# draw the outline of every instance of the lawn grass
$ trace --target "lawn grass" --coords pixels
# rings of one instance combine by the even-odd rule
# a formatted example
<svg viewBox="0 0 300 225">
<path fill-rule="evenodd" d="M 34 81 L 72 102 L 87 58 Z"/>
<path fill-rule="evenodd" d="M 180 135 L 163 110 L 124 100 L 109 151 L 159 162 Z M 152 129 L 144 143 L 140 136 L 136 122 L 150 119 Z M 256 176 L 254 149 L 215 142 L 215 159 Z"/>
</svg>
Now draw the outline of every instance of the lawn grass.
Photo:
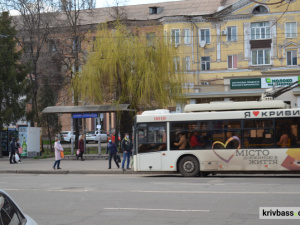
<svg viewBox="0 0 300 225">
<path fill-rule="evenodd" d="M 45 148 L 45 145 L 44 148 L 44 152 L 41 153 L 41 156 L 37 156 L 33 158 L 36 159 L 42 159 L 54 157 L 54 152 L 52 152 L 51 153 L 50 148 Z M 98 147 L 88 147 L 85 154 L 98 154 Z M 71 148 L 65 148 L 64 150 L 64 154 L 67 155 L 71 155 Z M 101 148 L 101 154 L 106 154 L 106 148 L 107 147 L 103 146 Z M 72 154 L 76 154 L 77 149 L 76 151 L 74 148 L 74 153 Z"/>
</svg>

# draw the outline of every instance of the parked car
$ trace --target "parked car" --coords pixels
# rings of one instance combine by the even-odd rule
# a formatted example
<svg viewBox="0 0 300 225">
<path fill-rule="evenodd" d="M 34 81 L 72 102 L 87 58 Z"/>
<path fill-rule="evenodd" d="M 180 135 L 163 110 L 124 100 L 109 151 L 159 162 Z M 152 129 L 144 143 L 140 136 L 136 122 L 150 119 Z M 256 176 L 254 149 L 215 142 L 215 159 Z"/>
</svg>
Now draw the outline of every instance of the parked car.
<svg viewBox="0 0 300 225">
<path fill-rule="evenodd" d="M 29 216 L 23 213 L 22 211 L 17 205 L 11 197 L 4 191 L 0 189 L 0 224 L 7 225 L 13 224 L 32 225 L 37 225 L 37 223 Z"/>
<path fill-rule="evenodd" d="M 107 133 L 105 131 L 101 130 L 99 134 L 99 132 L 97 129 L 96 131 L 92 131 L 86 132 L 86 142 L 88 143 L 89 141 L 93 141 L 98 142 L 100 133 L 101 133 L 101 142 L 107 142 Z"/>
<path fill-rule="evenodd" d="M 71 142 L 71 137 L 74 142 L 75 140 L 75 131 L 73 131 L 73 135 L 72 136 L 71 131 L 62 131 L 61 134 L 63 136 L 63 140 L 61 141 L 70 142 Z M 80 134 L 79 138 L 79 140 L 81 136 Z"/>
</svg>

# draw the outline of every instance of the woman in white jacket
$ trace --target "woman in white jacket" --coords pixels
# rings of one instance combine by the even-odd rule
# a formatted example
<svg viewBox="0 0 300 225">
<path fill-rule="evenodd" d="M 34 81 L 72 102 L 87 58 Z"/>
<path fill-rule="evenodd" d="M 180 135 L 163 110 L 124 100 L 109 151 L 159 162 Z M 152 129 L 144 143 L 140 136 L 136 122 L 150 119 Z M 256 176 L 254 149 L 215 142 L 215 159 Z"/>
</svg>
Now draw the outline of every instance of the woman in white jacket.
<svg viewBox="0 0 300 225">
<path fill-rule="evenodd" d="M 54 170 L 57 164 L 57 169 L 61 169 L 60 166 L 60 161 L 62 158 L 60 153 L 62 153 L 60 152 L 64 150 L 63 149 L 60 143 L 60 142 L 59 138 L 56 138 L 56 141 L 54 146 L 55 152 L 55 160 L 56 160 L 53 166 L 53 168 Z"/>
</svg>

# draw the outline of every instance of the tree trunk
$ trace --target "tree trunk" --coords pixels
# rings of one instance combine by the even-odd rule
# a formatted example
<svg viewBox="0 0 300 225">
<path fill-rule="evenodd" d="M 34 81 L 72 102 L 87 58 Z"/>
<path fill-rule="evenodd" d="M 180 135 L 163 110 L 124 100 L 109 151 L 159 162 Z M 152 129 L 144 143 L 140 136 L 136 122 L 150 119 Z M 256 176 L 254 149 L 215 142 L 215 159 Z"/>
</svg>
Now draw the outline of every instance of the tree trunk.
<svg viewBox="0 0 300 225">
<path fill-rule="evenodd" d="M 47 127 L 48 137 L 50 144 L 50 151 L 52 154 L 53 150 L 51 140 L 51 136 L 49 124 L 48 119 L 48 114 L 47 116 Z"/>
</svg>

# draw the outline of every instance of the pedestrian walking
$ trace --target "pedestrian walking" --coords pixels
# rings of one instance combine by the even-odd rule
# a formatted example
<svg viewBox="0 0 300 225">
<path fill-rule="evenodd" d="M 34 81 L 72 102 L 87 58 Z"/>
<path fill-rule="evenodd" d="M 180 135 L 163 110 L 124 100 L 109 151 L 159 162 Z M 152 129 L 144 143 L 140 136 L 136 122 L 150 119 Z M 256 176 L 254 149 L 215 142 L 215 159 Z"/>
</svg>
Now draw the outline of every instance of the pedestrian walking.
<svg viewBox="0 0 300 225">
<path fill-rule="evenodd" d="M 115 143 L 112 142 L 111 138 L 108 139 L 109 142 L 107 144 L 107 149 L 106 154 L 110 153 L 109 154 L 109 168 L 107 169 L 111 169 L 111 162 L 112 158 L 113 158 L 118 168 L 119 168 L 119 165 L 117 161 L 117 155 L 118 151 L 116 146 Z"/>
<path fill-rule="evenodd" d="M 127 165 L 126 169 L 131 169 L 129 168 L 131 152 L 133 147 L 133 145 L 129 138 L 129 134 L 127 133 L 125 133 L 125 136 L 121 143 L 121 147 L 123 151 L 123 157 L 122 166 L 122 170 L 125 171 L 124 165 L 127 158 Z"/>
<path fill-rule="evenodd" d="M 16 138 L 16 151 L 15 155 L 18 155 L 18 163 L 21 163 L 21 155 L 19 151 L 19 150 L 21 146 L 19 140 L 19 138 Z M 16 159 L 16 156 L 15 157 Z"/>
<path fill-rule="evenodd" d="M 76 155 L 77 161 L 79 157 L 81 157 L 81 161 L 84 161 L 83 157 L 84 149 L 84 135 L 82 135 L 78 143 L 78 146 L 79 154 Z"/>
<path fill-rule="evenodd" d="M 10 164 L 18 163 L 15 161 L 16 143 L 16 139 L 13 137 L 11 141 L 9 147 L 10 145 L 10 158 L 9 156 Z"/>
<path fill-rule="evenodd" d="M 54 170 L 57 164 L 57 169 L 61 169 L 60 166 L 60 162 L 62 158 L 61 156 L 61 152 L 63 152 L 63 149 L 60 143 L 60 142 L 59 138 L 56 138 L 56 141 L 54 146 L 55 152 L 55 162 L 53 166 L 53 168 Z"/>
</svg>

